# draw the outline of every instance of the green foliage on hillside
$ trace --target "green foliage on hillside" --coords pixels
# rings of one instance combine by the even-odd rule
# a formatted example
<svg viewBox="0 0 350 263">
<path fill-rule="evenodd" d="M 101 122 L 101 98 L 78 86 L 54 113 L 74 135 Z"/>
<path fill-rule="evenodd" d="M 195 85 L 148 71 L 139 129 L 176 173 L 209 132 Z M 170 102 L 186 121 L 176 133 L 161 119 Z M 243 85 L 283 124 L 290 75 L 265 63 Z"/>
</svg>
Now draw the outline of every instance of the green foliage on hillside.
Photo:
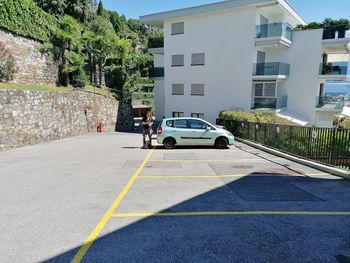
<svg viewBox="0 0 350 263">
<path fill-rule="evenodd" d="M 153 65 L 153 56 L 147 51 L 147 39 L 155 34 L 137 20 L 133 19 L 128 19 L 114 11 L 106 10 L 103 6 L 102 1 L 90 0 L 0 0 L 0 27 L 19 34 L 44 41 L 40 51 L 44 53 L 52 52 L 59 66 L 59 73 L 60 85 L 68 86 L 83 87 L 88 84 L 100 87 L 104 84 L 101 76 L 104 74 L 106 78 L 106 85 L 115 91 L 121 100 L 130 101 L 137 85 L 152 82 L 149 78 L 149 70 Z"/>
<path fill-rule="evenodd" d="M 93 0 L 35 0 L 38 6 L 47 12 L 48 12 L 57 16 L 61 16 L 68 15 L 73 17 L 83 23 L 90 21 L 96 16 L 95 7 L 96 9 L 96 2 Z"/>
<path fill-rule="evenodd" d="M 346 19 L 342 19 L 336 20 L 330 18 L 326 18 L 322 23 L 316 22 L 312 22 L 306 25 L 297 25 L 295 29 L 296 30 L 298 31 L 303 30 L 318 29 L 335 26 L 343 26 L 347 29 L 350 29 L 350 20 Z"/>
<path fill-rule="evenodd" d="M 45 12 L 41 9 L 31 0 L 0 0 L 0 27 L 20 35 L 37 39 L 43 41 L 47 41 L 50 37 L 57 27 L 57 19 L 51 15 Z"/>
</svg>

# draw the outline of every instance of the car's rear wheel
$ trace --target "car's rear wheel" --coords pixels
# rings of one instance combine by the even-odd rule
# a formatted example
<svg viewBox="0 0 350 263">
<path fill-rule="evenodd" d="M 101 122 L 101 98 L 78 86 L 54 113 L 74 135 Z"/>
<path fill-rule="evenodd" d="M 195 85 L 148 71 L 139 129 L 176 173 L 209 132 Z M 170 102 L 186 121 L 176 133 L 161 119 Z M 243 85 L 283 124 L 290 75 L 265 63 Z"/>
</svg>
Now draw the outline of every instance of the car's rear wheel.
<svg viewBox="0 0 350 263">
<path fill-rule="evenodd" d="M 217 139 L 215 143 L 215 147 L 218 149 L 227 149 L 228 147 L 228 140 L 225 138 L 221 137 Z"/>
<path fill-rule="evenodd" d="M 171 138 L 166 138 L 163 143 L 165 148 L 168 149 L 173 149 L 175 147 L 176 143 L 175 139 Z"/>
</svg>

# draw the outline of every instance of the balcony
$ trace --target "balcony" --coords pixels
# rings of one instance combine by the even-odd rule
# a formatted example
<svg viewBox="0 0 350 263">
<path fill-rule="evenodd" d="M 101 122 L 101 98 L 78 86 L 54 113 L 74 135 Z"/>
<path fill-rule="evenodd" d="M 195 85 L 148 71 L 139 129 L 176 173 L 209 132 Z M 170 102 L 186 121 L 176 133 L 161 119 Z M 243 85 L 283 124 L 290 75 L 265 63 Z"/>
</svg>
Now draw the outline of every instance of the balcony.
<svg viewBox="0 0 350 263">
<path fill-rule="evenodd" d="M 344 96 L 335 97 L 327 96 L 323 96 L 321 97 L 317 97 L 316 100 L 316 110 L 319 111 L 337 112 L 341 112 L 343 109 L 345 105 L 345 100 Z"/>
<path fill-rule="evenodd" d="M 255 97 L 254 100 L 252 109 L 256 110 L 260 109 L 269 110 L 277 110 L 282 109 L 287 107 L 287 104 L 288 96 L 282 96 L 284 97 L 274 98 L 266 98 L 262 97 L 262 98 Z"/>
<path fill-rule="evenodd" d="M 291 26 L 287 23 L 281 23 L 275 23 L 259 25 L 256 26 L 256 34 L 255 45 L 259 47 L 265 47 L 269 48 L 278 47 L 282 47 L 286 48 L 291 46 L 293 38 L 293 30 Z"/>
<path fill-rule="evenodd" d="M 319 78 L 327 80 L 332 80 L 339 81 L 346 80 L 350 77 L 349 66 L 349 62 L 335 62 L 331 63 L 321 63 L 320 68 L 320 74 Z"/>
<path fill-rule="evenodd" d="M 164 78 L 164 68 L 158 67 L 159 68 L 154 68 L 151 70 L 150 71 L 150 78 Z"/>
<path fill-rule="evenodd" d="M 270 79 L 283 80 L 287 78 L 289 76 L 290 72 L 290 65 L 286 63 L 278 62 L 269 62 L 267 63 L 258 63 L 254 64 L 253 69 L 253 79 L 256 80 L 263 80 Z"/>
<path fill-rule="evenodd" d="M 164 54 L 164 38 L 162 37 L 153 37 L 148 39 L 148 48 L 151 53 L 156 54 Z"/>
<path fill-rule="evenodd" d="M 324 28 L 323 34 L 322 47 L 324 52 L 328 54 L 342 54 L 346 53 L 350 51 L 350 30 L 347 28 L 343 26 L 332 26 L 334 27 L 330 27 Z"/>
</svg>

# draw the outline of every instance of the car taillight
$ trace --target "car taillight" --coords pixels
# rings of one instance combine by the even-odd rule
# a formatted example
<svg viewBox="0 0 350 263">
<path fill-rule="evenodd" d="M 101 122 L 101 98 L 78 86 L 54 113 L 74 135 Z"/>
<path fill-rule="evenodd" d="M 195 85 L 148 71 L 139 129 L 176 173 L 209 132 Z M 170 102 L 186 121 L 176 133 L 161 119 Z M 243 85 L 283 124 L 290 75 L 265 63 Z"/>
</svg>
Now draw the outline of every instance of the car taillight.
<svg viewBox="0 0 350 263">
<path fill-rule="evenodd" d="M 161 134 L 163 130 L 162 127 L 159 127 L 157 130 L 157 134 Z"/>
</svg>

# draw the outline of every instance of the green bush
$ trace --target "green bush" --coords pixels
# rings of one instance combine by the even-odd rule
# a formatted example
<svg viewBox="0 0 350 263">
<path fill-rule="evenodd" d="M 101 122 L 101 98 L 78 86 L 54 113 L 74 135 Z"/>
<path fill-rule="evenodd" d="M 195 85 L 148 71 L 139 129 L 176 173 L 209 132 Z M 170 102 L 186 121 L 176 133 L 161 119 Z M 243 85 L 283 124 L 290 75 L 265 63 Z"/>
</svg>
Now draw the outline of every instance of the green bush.
<svg viewBox="0 0 350 263">
<path fill-rule="evenodd" d="M 224 121 L 235 121 L 254 122 L 263 123 L 280 124 L 284 124 L 288 125 L 295 124 L 283 118 L 277 116 L 273 114 L 268 114 L 252 112 L 252 113 L 240 111 L 224 111 L 220 113 L 219 118 L 220 119 Z"/>
<path fill-rule="evenodd" d="M 15 59 L 13 54 L 9 47 L 7 46 L 6 42 L 0 40 L 0 82 L 7 82 L 12 80 L 13 78 L 13 74 L 16 72 L 17 68 L 15 63 Z"/>
<path fill-rule="evenodd" d="M 340 123 L 340 127 L 346 129 L 350 129 L 350 118 L 349 118 L 342 120 Z"/>
<path fill-rule="evenodd" d="M 44 41 L 48 41 L 52 33 L 56 30 L 57 26 L 57 19 L 51 15 L 47 13 L 40 8 L 31 0 L 0 0 L 0 27 L 7 30 L 23 36 L 30 37 L 39 40 Z"/>
</svg>

